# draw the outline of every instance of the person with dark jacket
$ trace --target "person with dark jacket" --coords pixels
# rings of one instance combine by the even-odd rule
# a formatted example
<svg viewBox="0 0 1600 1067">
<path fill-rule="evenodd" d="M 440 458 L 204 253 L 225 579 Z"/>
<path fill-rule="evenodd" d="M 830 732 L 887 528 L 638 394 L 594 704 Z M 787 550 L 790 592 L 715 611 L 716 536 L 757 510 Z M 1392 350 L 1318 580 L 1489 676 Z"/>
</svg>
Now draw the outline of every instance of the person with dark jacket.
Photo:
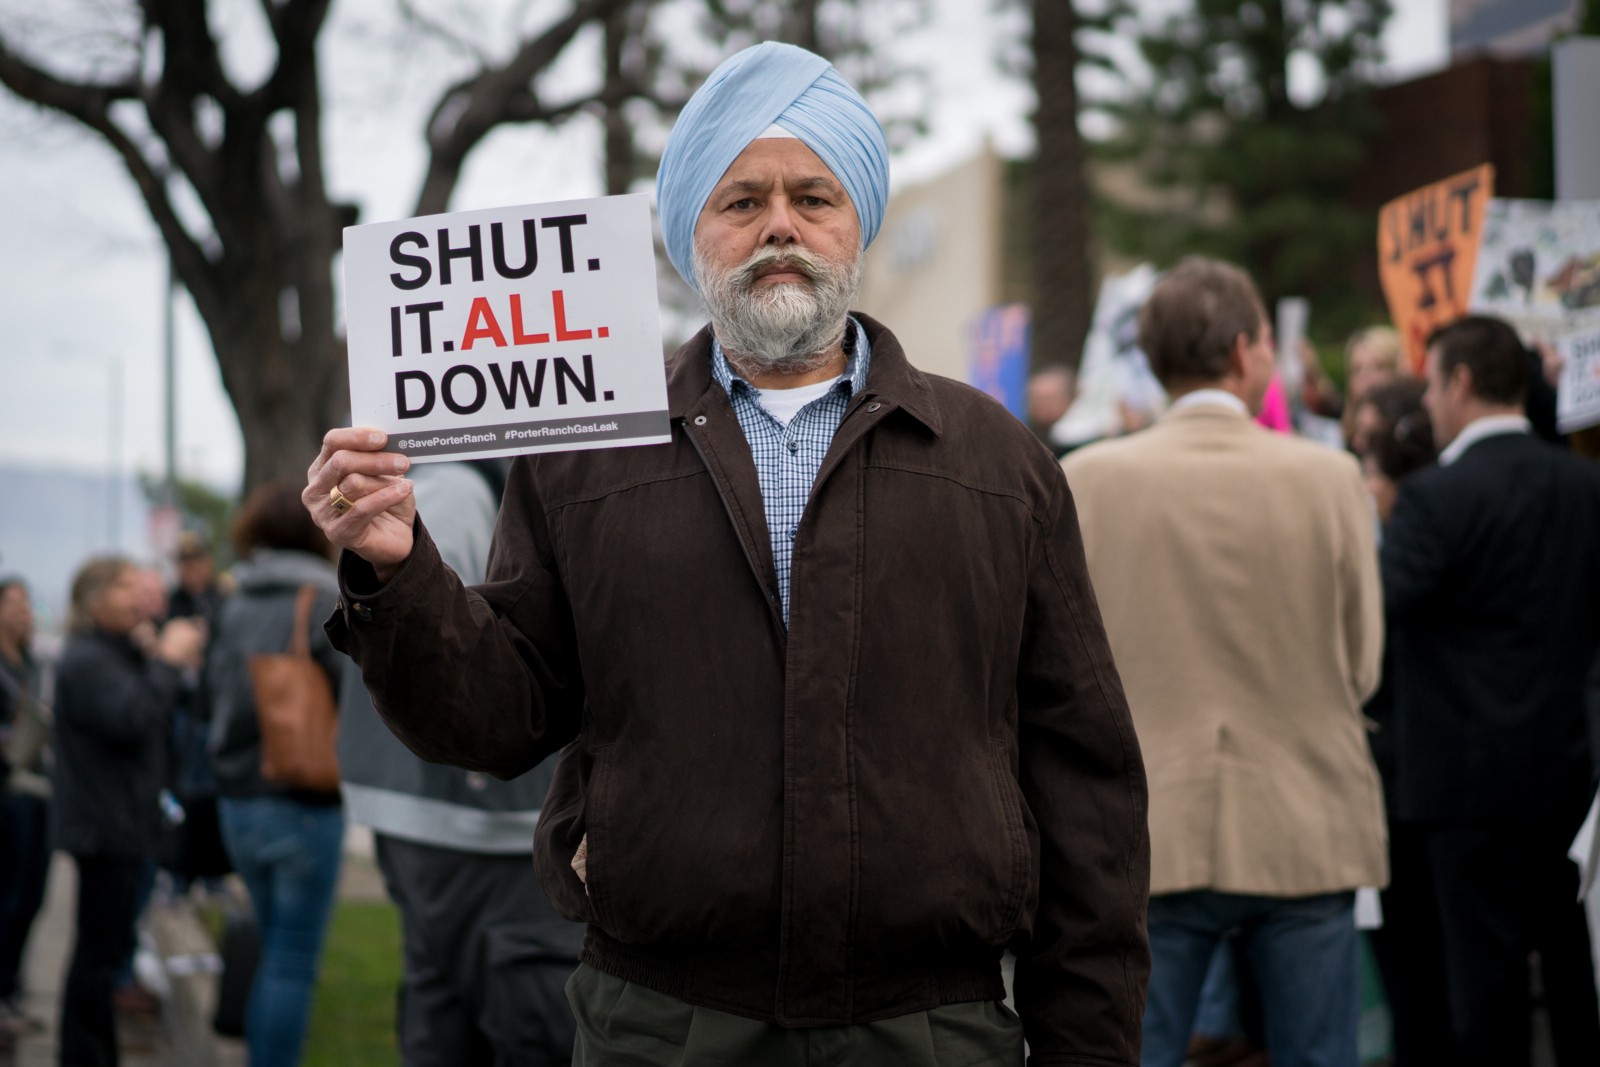
<svg viewBox="0 0 1600 1067">
<path fill-rule="evenodd" d="M 209 624 L 215 619 L 223 597 L 217 578 L 215 560 L 204 536 L 194 531 L 185 531 L 180 534 L 174 560 L 178 579 L 167 593 L 168 617 L 187 617 L 198 618 Z"/>
<path fill-rule="evenodd" d="M 887 197 L 887 145 L 865 101 L 822 57 L 771 42 L 734 55 L 695 93 L 669 138 L 658 181 L 663 230 L 674 265 L 705 297 L 713 321 L 667 362 L 670 443 L 519 456 L 510 475 L 485 583 L 468 589 L 443 563 L 383 432 L 361 427 L 328 432 L 302 499 L 344 553 L 332 637 L 359 662 L 380 715 L 423 758 L 513 778 L 562 749 L 534 843 L 540 881 L 563 915 L 589 924 L 581 964 L 566 988 L 577 1020 L 576 1064 L 795 1063 L 1022 1065 L 1025 1036 L 1035 1062 L 1134 1067 L 1148 970 L 1146 788 L 1137 740 L 1088 576 L 1070 491 L 1058 465 L 1021 422 L 973 388 L 916 370 L 889 329 L 849 308 Z M 1000 958 L 1014 949 L 1017 1017 L 1005 1007 Z"/>
<path fill-rule="evenodd" d="M 340 698 L 338 749 L 342 791 L 349 820 L 372 828 L 376 855 L 388 892 L 402 916 L 403 969 L 395 1022 L 402 1067 L 454 1067 L 462 1062 L 518 1067 L 558 1067 L 570 1061 L 574 1024 L 563 990 L 578 960 L 584 928 L 561 917 L 540 889 L 527 853 L 553 773 L 554 757 L 511 781 L 422 760 L 404 747 L 377 715 L 355 662 L 347 659 Z M 445 562 L 467 583 L 483 581 L 499 500 L 493 462 L 428 464 L 413 471 L 416 493 L 433 518 L 430 527 Z"/>
<path fill-rule="evenodd" d="M 78 871 L 77 927 L 73 955 L 62 1000 L 59 1057 L 62 1066 L 106 1067 L 118 1063 L 112 993 L 123 958 L 130 952 L 142 875 L 153 852 L 159 819 L 158 796 L 166 777 L 167 714 L 183 687 L 183 671 L 199 666 L 203 632 L 189 620 L 172 620 L 157 633 L 146 625 L 139 569 L 123 558 L 92 559 L 79 570 L 72 585 L 72 630 L 56 672 L 52 837 L 56 848 L 72 856 Z"/>
<path fill-rule="evenodd" d="M 290 646 L 299 591 L 309 585 L 315 592 L 312 621 L 334 607 L 335 587 L 330 545 L 299 505 L 297 488 L 285 483 L 267 483 L 249 494 L 232 529 L 240 563 L 233 569 L 238 590 L 222 603 L 208 649 L 205 670 L 206 699 L 211 717 L 210 749 L 218 782 L 220 824 L 228 854 L 249 891 L 260 936 L 261 954 L 246 1013 L 245 1032 L 252 1067 L 291 1067 L 300 1060 L 315 979 L 340 867 L 345 824 L 338 791 L 316 792 L 288 787 L 263 777 L 261 735 L 250 671 L 251 655 L 281 653 Z M 315 623 L 310 626 L 309 649 L 337 692 L 342 660 Z"/>
<path fill-rule="evenodd" d="M 172 876 L 177 893 L 184 894 L 195 879 L 209 880 L 212 885 L 231 870 L 222 841 L 218 819 L 216 776 L 207 750 L 209 723 L 197 690 L 173 709 L 172 724 L 170 789 L 183 813 L 182 821 L 167 827 L 157 857 L 159 865 Z M 167 617 L 196 619 L 208 628 L 214 624 L 223 599 L 211 549 L 204 537 L 195 531 L 181 532 L 174 558 L 178 580 L 167 593 Z"/>
<path fill-rule="evenodd" d="M 1424 838 L 1410 822 L 1397 817 L 1392 803 L 1386 806 L 1391 883 L 1379 892 L 1383 925 L 1367 933 L 1391 1015 L 1394 1067 L 1419 1067 L 1456 1061 L 1444 969 L 1444 949 Z M 1364 480 L 1380 520 L 1380 544 L 1403 480 L 1432 465 L 1436 457 L 1431 424 L 1423 404 L 1425 381 L 1402 375 L 1374 387 L 1362 397 L 1367 434 L 1361 456 Z M 1388 798 L 1394 798 L 1395 768 L 1392 634 L 1386 637 L 1381 685 L 1366 703 L 1365 712 L 1372 725 L 1367 737 Z"/>
<path fill-rule="evenodd" d="M 32 652 L 34 621 L 28 587 L 18 576 L 0 577 L 0 1051 L 18 1035 L 43 1027 L 43 1023 L 23 1010 L 20 978 L 25 947 L 44 895 L 49 863 L 47 748 L 49 716 L 44 704 L 44 675 Z"/>
<path fill-rule="evenodd" d="M 1539 953 L 1559 1065 L 1600 1063 L 1600 1016 L 1576 868 L 1565 855 L 1594 794 L 1594 771 L 1585 706 L 1585 682 L 1600 645 L 1600 468 L 1536 437 L 1523 409 L 1530 361 L 1514 330 L 1501 320 L 1473 315 L 1437 330 L 1427 345 L 1425 403 L 1441 451 L 1437 464 L 1402 482 L 1380 551 L 1393 664 L 1394 817 L 1413 826 L 1430 871 L 1442 937 L 1446 983 L 1459 1064 L 1510 1067 L 1530 1062 L 1529 955 Z"/>
</svg>

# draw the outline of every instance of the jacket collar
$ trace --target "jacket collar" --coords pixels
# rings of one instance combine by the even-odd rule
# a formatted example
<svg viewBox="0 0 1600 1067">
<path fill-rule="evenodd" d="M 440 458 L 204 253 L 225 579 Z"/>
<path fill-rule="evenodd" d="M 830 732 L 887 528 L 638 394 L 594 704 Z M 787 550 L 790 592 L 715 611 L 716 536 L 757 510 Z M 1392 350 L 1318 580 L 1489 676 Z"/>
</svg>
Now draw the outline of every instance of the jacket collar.
<svg viewBox="0 0 1600 1067">
<path fill-rule="evenodd" d="M 927 375 L 910 365 L 899 342 L 887 328 L 875 320 L 858 312 L 851 312 L 866 330 L 872 353 L 872 360 L 865 387 L 852 402 L 852 406 L 870 395 L 903 410 L 925 426 L 937 437 L 942 431 L 942 421 Z M 722 391 L 715 381 L 711 369 L 711 328 L 708 324 L 674 353 L 668 360 L 668 396 L 670 416 L 674 419 L 684 418 L 690 410 L 702 404 L 709 390 Z"/>
<path fill-rule="evenodd" d="M 1190 405 L 1170 407 L 1157 418 L 1155 425 L 1201 421 L 1235 426 L 1241 428 L 1263 428 L 1248 414 L 1241 414 L 1234 408 L 1220 404 L 1194 403 Z"/>
<path fill-rule="evenodd" d="M 1439 454 L 1437 460 L 1439 467 L 1448 466 L 1457 461 L 1472 446 L 1490 437 L 1512 434 L 1527 435 L 1531 433 L 1531 423 L 1523 414 L 1483 416 L 1469 423 Z"/>
<path fill-rule="evenodd" d="M 1209 387 L 1193 390 L 1183 394 L 1171 403 L 1169 410 L 1175 412 L 1200 407 L 1229 411 L 1245 419 L 1250 419 L 1250 414 L 1244 401 L 1231 392 L 1220 388 Z"/>
</svg>

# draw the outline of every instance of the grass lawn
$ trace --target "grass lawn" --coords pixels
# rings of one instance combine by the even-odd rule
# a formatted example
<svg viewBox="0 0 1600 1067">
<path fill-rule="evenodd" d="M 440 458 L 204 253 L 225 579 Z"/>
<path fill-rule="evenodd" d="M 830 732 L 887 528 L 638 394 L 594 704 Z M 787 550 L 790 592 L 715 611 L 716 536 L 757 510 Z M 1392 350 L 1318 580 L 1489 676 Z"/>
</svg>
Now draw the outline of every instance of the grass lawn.
<svg viewBox="0 0 1600 1067">
<path fill-rule="evenodd" d="M 302 1067 L 390 1067 L 399 1061 L 394 1032 L 395 996 L 401 972 L 401 945 L 398 914 L 392 903 L 339 902 L 335 907 L 326 941 Z"/>
</svg>

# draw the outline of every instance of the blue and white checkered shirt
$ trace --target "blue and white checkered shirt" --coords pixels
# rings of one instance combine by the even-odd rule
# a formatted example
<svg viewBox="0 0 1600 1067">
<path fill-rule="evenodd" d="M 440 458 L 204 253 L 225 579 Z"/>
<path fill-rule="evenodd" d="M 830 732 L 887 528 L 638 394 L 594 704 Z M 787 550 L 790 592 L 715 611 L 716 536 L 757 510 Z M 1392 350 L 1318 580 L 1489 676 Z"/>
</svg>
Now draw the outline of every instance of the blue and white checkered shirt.
<svg viewBox="0 0 1600 1067">
<path fill-rule="evenodd" d="M 864 387 L 872 356 L 865 330 L 852 317 L 848 326 L 854 343 L 844 377 L 823 396 L 804 406 L 785 427 L 762 406 L 759 391 L 734 373 L 718 342 L 712 341 L 712 374 L 727 392 L 752 453 L 759 481 L 786 627 L 789 618 L 790 576 L 794 540 L 812 487 L 834 435 L 840 425 L 852 397 Z"/>
</svg>

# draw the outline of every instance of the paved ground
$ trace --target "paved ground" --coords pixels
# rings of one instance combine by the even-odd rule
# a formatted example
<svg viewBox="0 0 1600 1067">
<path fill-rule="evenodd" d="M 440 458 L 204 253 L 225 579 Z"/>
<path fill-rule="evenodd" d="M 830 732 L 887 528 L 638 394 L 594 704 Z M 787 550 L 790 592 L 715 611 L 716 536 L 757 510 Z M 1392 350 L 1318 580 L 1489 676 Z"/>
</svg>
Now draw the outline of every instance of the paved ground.
<svg viewBox="0 0 1600 1067">
<path fill-rule="evenodd" d="M 163 996 L 163 1009 L 159 1018 L 119 1018 L 120 1067 L 244 1067 L 247 1059 L 241 1042 L 214 1034 L 209 1023 L 214 1013 L 219 962 L 211 939 L 188 902 L 162 901 L 159 890 L 144 914 L 141 933 L 140 976 Z M 55 1067 L 59 1018 L 59 998 L 72 946 L 77 873 L 69 858 L 57 853 L 51 869 L 46 901 L 30 939 L 25 977 L 25 1010 L 47 1024 L 43 1031 L 22 1037 L 12 1051 L 0 1051 L 0 1067 Z M 372 861 L 370 838 L 357 828 L 349 835 L 340 884 L 340 897 L 351 900 L 386 900 L 380 877 Z"/>
<path fill-rule="evenodd" d="M 188 902 L 162 901 L 159 892 L 145 914 L 141 937 L 145 949 L 140 960 L 144 977 L 162 993 L 164 1005 L 160 1018 L 121 1018 L 118 1022 L 122 1067 L 245 1067 L 246 1056 L 241 1042 L 216 1035 L 210 1027 L 216 995 L 218 961 L 213 943 Z M 25 979 L 26 1011 L 47 1023 L 45 1030 L 22 1038 L 11 1052 L 0 1051 L 0 1067 L 55 1067 L 59 998 L 72 943 L 76 874 L 70 859 L 58 854 L 53 860 L 46 902 L 30 940 Z M 339 891 L 340 899 L 370 901 L 386 900 L 381 878 L 373 862 L 370 834 L 353 826 L 347 838 Z M 1541 1011 L 1535 1015 L 1534 1067 L 1553 1066 L 1547 1016 Z M 1011 974 L 1008 956 L 1004 974 L 1009 992 Z"/>
<path fill-rule="evenodd" d="M 44 1031 L 21 1038 L 9 1057 L 0 1052 L 0 1063 L 22 1067 L 54 1067 L 56 1056 L 59 996 L 72 946 L 76 874 L 73 864 L 64 855 L 56 854 L 50 873 L 46 902 L 32 933 L 25 975 L 25 1011 L 48 1024 Z M 118 1025 L 122 1067 L 166 1067 L 178 1064 L 169 1027 L 163 1018 L 121 1018 Z"/>
</svg>

